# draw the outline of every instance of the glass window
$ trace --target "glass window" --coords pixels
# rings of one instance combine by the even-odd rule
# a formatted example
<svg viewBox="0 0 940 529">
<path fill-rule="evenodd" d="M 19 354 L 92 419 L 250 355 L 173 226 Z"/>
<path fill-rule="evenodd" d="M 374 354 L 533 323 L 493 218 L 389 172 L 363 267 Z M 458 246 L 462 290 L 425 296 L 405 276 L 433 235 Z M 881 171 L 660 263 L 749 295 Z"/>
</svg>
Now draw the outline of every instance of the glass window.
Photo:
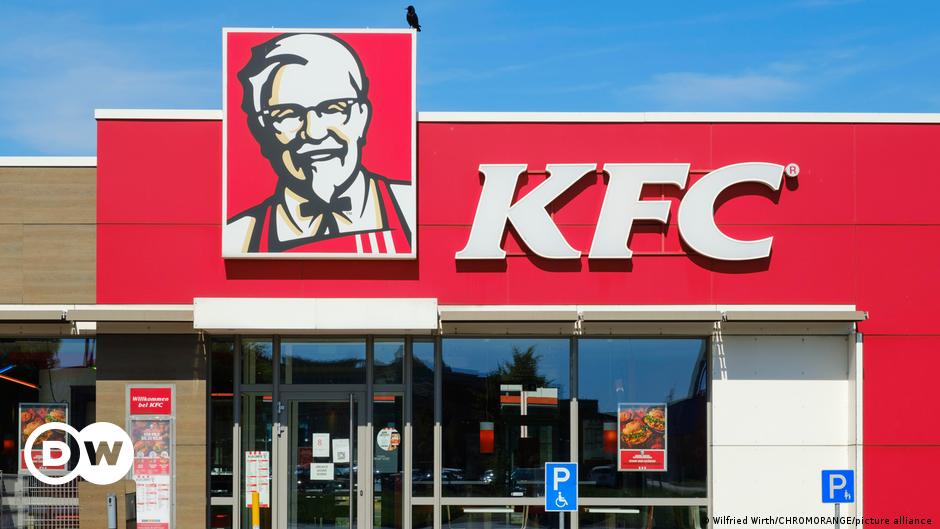
<svg viewBox="0 0 940 529">
<path fill-rule="evenodd" d="M 433 341 L 414 341 L 412 345 L 413 362 L 412 367 L 413 425 L 412 429 L 414 438 L 412 480 L 414 496 L 433 496 L 434 440 L 434 367 L 435 345 Z"/>
<path fill-rule="evenodd" d="M 68 424 L 79 430 L 96 421 L 95 405 L 96 401 L 96 352 L 94 339 L 77 338 L 29 339 L 0 338 L 0 474 L 16 474 L 18 470 L 18 453 L 20 441 L 25 441 L 26 434 L 45 422 L 66 420 Z M 77 463 L 78 451 L 74 449 L 72 465 Z"/>
<path fill-rule="evenodd" d="M 412 529 L 433 529 L 433 506 L 426 506 L 422 505 L 420 506 L 414 506 L 412 512 Z"/>
<path fill-rule="evenodd" d="M 281 383 L 310 384 L 364 384 L 366 380 L 365 366 L 366 356 L 365 340 L 308 341 L 297 339 L 283 339 L 280 347 Z"/>
<path fill-rule="evenodd" d="M 579 515 L 579 524 L 582 529 L 606 529 L 610 528 L 627 529 L 655 529 L 659 528 L 680 529 L 700 529 L 708 527 L 707 507 L 701 506 L 637 506 L 635 507 L 588 507 Z"/>
<path fill-rule="evenodd" d="M 231 396 L 234 386 L 234 363 L 235 343 L 230 339 L 221 339 L 215 338 L 210 342 L 211 362 L 211 388 L 210 392 L 213 396 L 223 394 L 228 394 L 225 396 Z"/>
<path fill-rule="evenodd" d="M 404 353 L 404 340 L 375 340 L 374 345 L 374 384 L 401 384 L 403 379 Z"/>
<path fill-rule="evenodd" d="M 242 352 L 241 350 L 242 363 L 241 376 L 243 384 L 269 384 L 273 383 L 273 345 L 271 339 L 256 339 L 250 338 L 242 340 Z"/>
<path fill-rule="evenodd" d="M 233 409 L 234 402 L 233 393 L 234 341 L 215 338 L 210 345 L 211 361 L 210 426 L 210 496 L 230 497 L 233 493 L 232 475 L 233 471 L 232 459 L 233 449 L 233 426 L 234 422 Z"/>
<path fill-rule="evenodd" d="M 230 529 L 233 527 L 232 514 L 232 507 L 230 506 L 214 505 L 210 507 L 210 529 Z"/>
<path fill-rule="evenodd" d="M 704 339 L 614 339 L 586 338 L 579 340 L 578 372 L 580 435 L 580 495 L 587 496 L 630 497 L 706 497 L 707 447 L 707 347 Z M 655 470 L 665 463 L 665 471 Z"/>
<path fill-rule="evenodd" d="M 210 494 L 214 496 L 229 497 L 233 495 L 233 468 L 232 464 L 233 444 L 233 397 L 213 397 L 210 402 L 211 408 L 210 412 L 212 423 L 211 428 L 212 436 L 210 442 L 211 457 L 210 464 Z"/>
<path fill-rule="evenodd" d="M 443 489 L 447 496 L 535 496 L 543 493 L 544 462 L 568 460 L 569 454 L 569 339 L 510 338 L 452 338 L 443 341 Z"/>
<path fill-rule="evenodd" d="M 373 421 L 375 432 L 373 443 L 373 529 L 401 529 L 402 521 L 402 475 L 404 460 L 401 448 L 403 397 L 400 393 L 376 393 L 373 398 Z"/>
<path fill-rule="evenodd" d="M 273 413 L 272 398 L 270 394 L 248 393 L 243 393 L 241 399 L 242 440 L 241 447 L 242 454 L 241 458 L 242 472 L 245 473 L 245 453 L 249 451 L 260 451 L 266 456 L 269 463 L 269 491 L 272 484 L 270 472 L 272 457 L 272 435 Z M 261 529 L 268 529 L 272 528 L 272 509 L 268 507 L 261 507 Z M 246 508 L 241 508 L 241 527 L 252 527 L 251 510 Z M 241 495 L 240 505 L 246 505 L 245 479 L 243 475 L 239 480 Z"/>
<path fill-rule="evenodd" d="M 546 512 L 542 506 L 443 506 L 442 511 L 442 526 L 446 527 L 468 529 L 526 529 L 559 528 L 559 512 Z M 565 515 L 567 520 L 566 525 L 570 523 L 570 515 Z"/>
</svg>

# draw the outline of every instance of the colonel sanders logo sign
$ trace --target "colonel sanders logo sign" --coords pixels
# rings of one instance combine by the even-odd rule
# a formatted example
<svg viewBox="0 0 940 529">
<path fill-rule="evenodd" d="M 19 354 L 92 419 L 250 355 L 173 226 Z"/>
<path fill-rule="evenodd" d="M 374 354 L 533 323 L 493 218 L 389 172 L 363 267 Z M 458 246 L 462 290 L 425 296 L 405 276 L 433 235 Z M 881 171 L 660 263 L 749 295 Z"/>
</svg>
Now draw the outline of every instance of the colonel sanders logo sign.
<svg viewBox="0 0 940 529">
<path fill-rule="evenodd" d="M 415 173 L 414 34 L 410 31 L 319 31 L 225 30 L 224 35 L 225 60 L 223 158 L 223 257 L 411 258 L 415 256 Z"/>
</svg>

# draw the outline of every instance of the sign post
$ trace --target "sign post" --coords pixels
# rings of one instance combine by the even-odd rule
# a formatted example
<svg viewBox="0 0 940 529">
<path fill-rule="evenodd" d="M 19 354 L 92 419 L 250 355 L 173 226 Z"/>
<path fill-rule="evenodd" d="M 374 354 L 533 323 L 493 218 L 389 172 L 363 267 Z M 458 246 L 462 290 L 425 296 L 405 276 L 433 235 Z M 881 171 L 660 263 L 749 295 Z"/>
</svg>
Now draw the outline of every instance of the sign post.
<svg viewBox="0 0 940 529">
<path fill-rule="evenodd" d="M 556 463 L 550 462 L 545 464 L 545 474 L 544 478 L 545 486 L 544 496 L 545 500 L 545 512 L 559 512 L 559 529 L 564 529 L 564 513 L 577 511 L 578 505 L 578 487 L 577 478 L 578 474 L 577 463 Z"/>
<path fill-rule="evenodd" d="M 840 505 L 843 503 L 854 503 L 855 499 L 855 488 L 854 470 L 822 470 L 821 474 L 822 496 L 822 503 L 834 503 L 835 529 L 839 529 L 840 525 Z"/>
<path fill-rule="evenodd" d="M 176 442 L 175 423 L 176 414 L 175 384 L 135 384 L 126 386 L 127 418 L 127 430 L 134 448 L 132 475 L 136 485 L 137 529 L 175 529 L 175 482 L 176 478 L 175 451 Z"/>
</svg>

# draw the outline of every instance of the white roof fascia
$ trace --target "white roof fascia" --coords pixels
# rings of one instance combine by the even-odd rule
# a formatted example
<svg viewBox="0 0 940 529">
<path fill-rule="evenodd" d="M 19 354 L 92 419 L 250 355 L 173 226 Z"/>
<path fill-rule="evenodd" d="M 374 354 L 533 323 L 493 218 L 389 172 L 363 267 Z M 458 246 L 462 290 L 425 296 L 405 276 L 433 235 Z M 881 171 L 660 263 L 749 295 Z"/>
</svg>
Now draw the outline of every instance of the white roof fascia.
<svg viewBox="0 0 940 529">
<path fill-rule="evenodd" d="M 222 120 L 222 111 L 213 109 L 96 109 L 94 116 L 96 120 Z"/>
<path fill-rule="evenodd" d="M 0 167 L 97 167 L 97 158 L 94 156 L 0 156 Z"/>
<path fill-rule="evenodd" d="M 194 303 L 194 328 L 204 330 L 231 331 L 372 332 L 404 331 L 429 332 L 438 330 L 438 309 L 437 300 L 432 298 L 195 298 Z"/>
<path fill-rule="evenodd" d="M 910 124 L 940 124 L 940 113 L 848 113 L 790 112 L 440 112 L 426 111 L 418 113 L 418 122 L 471 123 L 805 123 L 809 124 L 834 123 Z M 94 119 L 105 120 L 220 120 L 224 117 L 221 109 L 96 109 Z"/>
</svg>

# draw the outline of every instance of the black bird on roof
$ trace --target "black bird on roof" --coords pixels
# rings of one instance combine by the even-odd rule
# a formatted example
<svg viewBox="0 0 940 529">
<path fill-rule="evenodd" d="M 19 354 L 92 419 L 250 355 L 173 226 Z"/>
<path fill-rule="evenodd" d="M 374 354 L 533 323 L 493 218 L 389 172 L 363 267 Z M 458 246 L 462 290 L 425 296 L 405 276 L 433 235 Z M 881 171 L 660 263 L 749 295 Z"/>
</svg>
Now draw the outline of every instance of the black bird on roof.
<svg viewBox="0 0 940 529">
<path fill-rule="evenodd" d="M 421 27 L 414 6 L 410 5 L 406 7 L 407 11 L 406 19 L 410 27 L 415 29 L 419 32 L 421 31 Z"/>
</svg>

